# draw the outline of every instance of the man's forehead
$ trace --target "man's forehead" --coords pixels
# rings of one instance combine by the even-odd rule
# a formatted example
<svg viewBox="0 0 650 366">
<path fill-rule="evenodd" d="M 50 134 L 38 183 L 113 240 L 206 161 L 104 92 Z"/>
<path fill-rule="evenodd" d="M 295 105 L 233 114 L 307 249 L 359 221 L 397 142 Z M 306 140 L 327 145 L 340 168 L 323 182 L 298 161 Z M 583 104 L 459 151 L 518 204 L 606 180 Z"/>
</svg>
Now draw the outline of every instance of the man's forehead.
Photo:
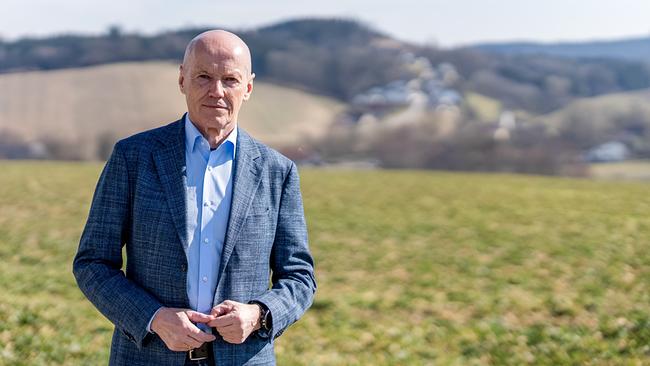
<svg viewBox="0 0 650 366">
<path fill-rule="evenodd" d="M 239 45 L 234 46 L 221 44 L 217 43 L 197 42 L 193 50 L 192 64 L 199 65 L 206 67 L 222 67 L 238 69 L 250 69 L 250 60 L 246 49 Z"/>
<path fill-rule="evenodd" d="M 207 69 L 214 69 L 234 71 L 238 71 L 242 72 L 247 66 L 237 57 L 230 55 L 197 54 L 196 54 L 190 63 L 194 68 Z"/>
</svg>

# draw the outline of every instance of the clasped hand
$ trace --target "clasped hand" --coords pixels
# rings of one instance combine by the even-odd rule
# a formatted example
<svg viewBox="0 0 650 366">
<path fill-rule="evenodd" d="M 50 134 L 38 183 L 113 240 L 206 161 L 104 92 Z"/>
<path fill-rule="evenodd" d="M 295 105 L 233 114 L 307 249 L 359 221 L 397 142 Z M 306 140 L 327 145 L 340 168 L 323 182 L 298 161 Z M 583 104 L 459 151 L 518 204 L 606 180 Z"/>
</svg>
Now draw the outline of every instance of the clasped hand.
<svg viewBox="0 0 650 366">
<path fill-rule="evenodd" d="M 200 347 L 203 343 L 214 341 L 216 336 L 205 332 L 198 328 L 194 323 L 205 323 L 210 327 L 215 328 L 225 341 L 235 344 L 242 344 L 252 332 L 260 328 L 259 320 L 260 310 L 258 306 L 253 304 L 245 304 L 229 300 L 226 300 L 212 309 L 209 315 L 187 309 L 173 308 L 162 308 L 155 316 L 150 327 L 163 341 L 170 350 L 180 352 Z"/>
</svg>

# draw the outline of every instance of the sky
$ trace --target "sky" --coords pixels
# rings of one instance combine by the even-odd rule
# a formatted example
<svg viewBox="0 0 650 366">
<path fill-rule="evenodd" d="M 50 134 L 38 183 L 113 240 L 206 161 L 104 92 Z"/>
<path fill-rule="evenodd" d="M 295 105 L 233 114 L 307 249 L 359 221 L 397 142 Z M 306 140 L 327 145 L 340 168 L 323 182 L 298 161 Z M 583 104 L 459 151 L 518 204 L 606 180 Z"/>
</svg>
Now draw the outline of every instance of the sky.
<svg viewBox="0 0 650 366">
<path fill-rule="evenodd" d="M 650 0 L 429 0 L 404 0 L 394 1 L 372 0 L 330 0 L 321 2 L 292 0 L 231 1 L 187 0 L 3 0 L 0 4 L 0 37 L 8 41 L 27 36 L 46 36 L 65 33 L 99 34 L 104 32 L 112 25 L 117 25 L 127 32 L 140 32 L 150 34 L 164 30 L 172 30 L 190 26 L 210 26 L 234 29 L 248 29 L 300 17 L 338 17 L 356 19 L 399 39 L 416 43 L 451 47 L 483 42 L 518 41 L 524 40 L 542 42 L 596 40 L 604 40 L 644 36 L 650 36 Z"/>
</svg>

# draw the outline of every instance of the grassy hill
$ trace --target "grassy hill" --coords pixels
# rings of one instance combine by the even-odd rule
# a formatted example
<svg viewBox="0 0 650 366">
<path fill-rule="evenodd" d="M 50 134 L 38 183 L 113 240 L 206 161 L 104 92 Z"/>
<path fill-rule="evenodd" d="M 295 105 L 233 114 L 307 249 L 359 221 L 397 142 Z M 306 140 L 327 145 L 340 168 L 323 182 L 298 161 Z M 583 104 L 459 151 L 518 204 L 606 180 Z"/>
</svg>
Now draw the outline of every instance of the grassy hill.
<svg viewBox="0 0 650 366">
<path fill-rule="evenodd" d="M 614 125 L 619 121 L 621 116 L 632 113 L 636 113 L 639 117 L 646 116 L 650 116 L 650 105 L 648 101 L 650 97 L 650 90 L 643 90 L 634 92 L 616 93 L 588 98 L 582 98 L 574 101 L 565 107 L 544 116 L 543 118 L 553 129 L 561 129 L 567 127 L 562 125 L 581 117 L 588 121 L 592 128 L 596 130 L 609 128 Z"/>
<path fill-rule="evenodd" d="M 604 182 L 526 176 L 380 171 L 303 170 L 301 175 L 311 246 L 315 259 L 319 288 L 314 306 L 303 319 L 276 341 L 279 365 L 585 365 L 627 365 L 647 363 L 650 340 L 650 198 L 647 184 Z M 0 365 L 105 364 L 112 327 L 80 294 L 71 275 L 71 262 L 87 214 L 89 202 L 101 165 L 85 163 L 0 162 L 0 287 Z"/>
<path fill-rule="evenodd" d="M 647 159 L 650 155 L 650 105 L 648 101 L 650 97 L 650 89 L 634 92 L 617 93 L 589 98 L 579 99 L 552 113 L 536 118 L 537 121 L 543 123 L 550 134 L 560 136 L 575 147 L 583 151 L 609 141 L 619 141 L 625 143 L 630 149 L 634 157 Z"/>
<path fill-rule="evenodd" d="M 0 75 L 0 133 L 11 131 L 32 140 L 48 137 L 74 144 L 88 142 L 83 155 L 91 158 L 95 154 L 97 137 L 107 133 L 119 138 L 175 120 L 185 111 L 185 102 L 177 87 L 178 65 L 161 62 L 127 63 L 43 72 L 30 72 Z M 335 116 L 342 108 L 341 104 L 331 99 L 263 82 L 257 82 L 251 99 L 243 108 L 240 117 L 240 124 L 259 139 L 275 146 L 298 143 L 304 136 L 318 136 L 323 133 Z"/>
</svg>

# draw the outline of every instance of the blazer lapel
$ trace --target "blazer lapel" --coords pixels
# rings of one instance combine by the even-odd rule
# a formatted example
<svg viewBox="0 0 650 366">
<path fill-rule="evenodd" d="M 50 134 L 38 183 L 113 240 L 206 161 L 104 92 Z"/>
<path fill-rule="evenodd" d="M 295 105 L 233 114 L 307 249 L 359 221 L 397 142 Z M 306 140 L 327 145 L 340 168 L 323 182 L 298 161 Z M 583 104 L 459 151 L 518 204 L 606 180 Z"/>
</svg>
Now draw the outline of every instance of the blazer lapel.
<svg viewBox="0 0 650 366">
<path fill-rule="evenodd" d="M 186 225 L 186 194 L 185 190 L 186 182 L 185 146 L 184 135 L 184 121 L 181 119 L 169 125 L 165 128 L 160 129 L 159 140 L 165 145 L 154 154 L 154 161 L 158 171 L 159 176 L 178 236 L 185 252 L 187 254 L 188 245 Z"/>
<path fill-rule="evenodd" d="M 233 177 L 233 193 L 229 219 L 227 227 L 223 251 L 221 256 L 220 273 L 217 287 L 220 286 L 226 266 L 235 246 L 239 234 L 247 215 L 249 209 L 261 180 L 261 171 L 260 154 L 259 150 L 249 135 L 239 128 L 238 134 Z"/>
</svg>

